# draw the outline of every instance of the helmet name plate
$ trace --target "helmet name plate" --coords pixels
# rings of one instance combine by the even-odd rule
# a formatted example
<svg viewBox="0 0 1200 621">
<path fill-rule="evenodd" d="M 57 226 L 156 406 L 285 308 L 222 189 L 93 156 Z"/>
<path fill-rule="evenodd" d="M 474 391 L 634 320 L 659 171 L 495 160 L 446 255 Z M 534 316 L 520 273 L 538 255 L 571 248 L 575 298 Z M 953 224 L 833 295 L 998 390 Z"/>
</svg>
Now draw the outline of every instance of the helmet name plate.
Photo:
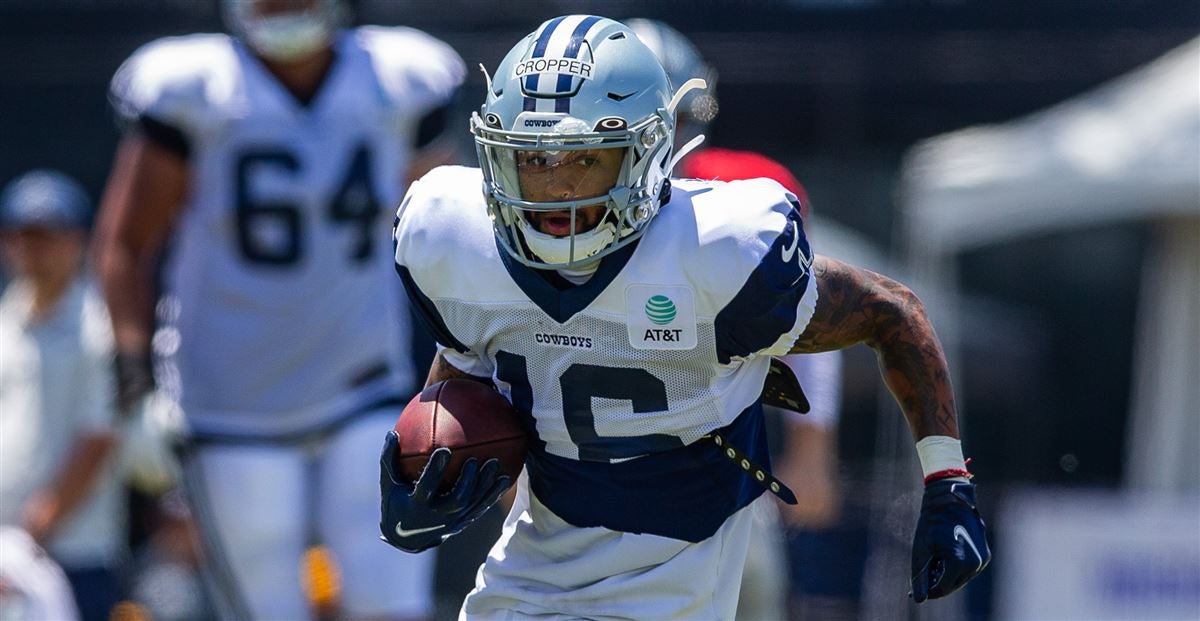
<svg viewBox="0 0 1200 621">
<path fill-rule="evenodd" d="M 549 73 L 558 74 L 567 74 L 584 79 L 591 79 L 593 75 L 594 64 L 586 61 L 570 58 L 538 58 L 526 60 L 516 64 L 513 71 L 514 78 L 528 75 Z"/>
</svg>

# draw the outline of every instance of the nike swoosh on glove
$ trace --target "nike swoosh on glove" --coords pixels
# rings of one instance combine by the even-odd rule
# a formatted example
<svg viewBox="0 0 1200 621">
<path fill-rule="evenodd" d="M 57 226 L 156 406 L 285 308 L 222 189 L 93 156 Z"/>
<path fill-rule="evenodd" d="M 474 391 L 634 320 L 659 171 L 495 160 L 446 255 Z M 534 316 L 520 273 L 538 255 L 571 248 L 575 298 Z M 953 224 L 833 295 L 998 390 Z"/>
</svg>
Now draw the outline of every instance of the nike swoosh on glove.
<svg viewBox="0 0 1200 621">
<path fill-rule="evenodd" d="M 396 478 L 393 466 L 398 449 L 398 435 L 392 430 L 387 436 L 380 460 L 381 519 L 380 526 L 383 540 L 396 548 L 409 552 L 419 552 L 438 545 L 447 538 L 460 532 L 492 506 L 512 483 L 510 477 L 499 474 L 499 460 L 490 458 L 481 467 L 475 457 L 464 461 L 458 480 L 451 491 L 441 494 L 435 493 L 451 457 L 450 448 L 439 448 L 432 453 L 415 485 L 410 487 Z"/>
<path fill-rule="evenodd" d="M 977 510 L 974 484 L 962 481 L 936 480 L 926 485 L 912 549 L 912 562 L 911 597 L 917 603 L 946 596 L 956 591 L 980 573 L 988 564 L 992 557 L 986 538 L 986 527 Z"/>
</svg>

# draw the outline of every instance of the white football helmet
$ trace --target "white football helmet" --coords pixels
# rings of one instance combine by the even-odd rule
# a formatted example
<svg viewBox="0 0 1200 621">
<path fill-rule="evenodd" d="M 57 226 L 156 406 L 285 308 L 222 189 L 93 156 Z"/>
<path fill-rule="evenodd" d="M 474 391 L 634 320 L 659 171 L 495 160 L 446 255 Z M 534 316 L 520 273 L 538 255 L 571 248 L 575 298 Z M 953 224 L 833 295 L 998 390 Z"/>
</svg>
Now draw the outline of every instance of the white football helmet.
<svg viewBox="0 0 1200 621">
<path fill-rule="evenodd" d="M 493 78 L 488 79 L 486 100 L 479 112 L 472 115 L 471 124 L 484 180 L 484 193 L 497 235 L 508 254 L 525 265 L 543 269 L 570 269 L 594 262 L 638 239 L 657 212 L 673 165 L 674 107 L 687 90 L 704 87 L 702 81 L 689 82 L 673 97 L 670 81 L 655 56 L 628 27 L 610 19 L 582 14 L 552 18 L 518 43 L 501 62 Z M 604 195 L 553 201 L 533 201 L 528 187 L 523 191 L 517 162 L 534 154 L 544 162 L 577 151 L 620 150 L 622 161 L 614 182 Z M 531 222 L 530 213 L 569 212 L 571 232 L 557 237 L 538 231 Z M 593 205 L 606 205 L 604 216 L 592 229 L 575 233 L 577 209 Z"/>
<path fill-rule="evenodd" d="M 231 31 L 246 42 L 256 52 L 268 60 L 286 62 L 302 58 L 316 52 L 330 43 L 344 22 L 345 14 L 344 6 L 340 0 L 316 0 L 296 1 L 296 10 L 269 14 L 260 13 L 257 0 L 224 0 L 222 4 L 224 18 Z"/>
</svg>

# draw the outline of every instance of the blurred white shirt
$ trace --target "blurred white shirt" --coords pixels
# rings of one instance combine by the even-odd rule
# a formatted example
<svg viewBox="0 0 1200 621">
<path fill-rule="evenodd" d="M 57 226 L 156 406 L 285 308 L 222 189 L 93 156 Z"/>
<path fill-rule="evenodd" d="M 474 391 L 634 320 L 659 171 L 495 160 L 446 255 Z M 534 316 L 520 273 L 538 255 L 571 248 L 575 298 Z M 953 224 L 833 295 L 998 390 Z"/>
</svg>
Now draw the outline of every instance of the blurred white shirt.
<svg viewBox="0 0 1200 621">
<path fill-rule="evenodd" d="M 0 524 L 20 525 L 22 508 L 32 494 L 54 481 L 77 433 L 113 431 L 115 383 L 112 374 L 112 337 L 109 316 L 98 293 L 81 278 L 72 284 L 51 314 L 39 323 L 30 323 L 33 295 L 31 284 L 18 279 L 9 284 L 0 300 Z M 87 500 L 65 521 L 47 547 L 63 565 L 70 568 L 109 565 L 117 559 L 122 546 L 125 518 L 114 461 L 110 459 Z"/>
</svg>

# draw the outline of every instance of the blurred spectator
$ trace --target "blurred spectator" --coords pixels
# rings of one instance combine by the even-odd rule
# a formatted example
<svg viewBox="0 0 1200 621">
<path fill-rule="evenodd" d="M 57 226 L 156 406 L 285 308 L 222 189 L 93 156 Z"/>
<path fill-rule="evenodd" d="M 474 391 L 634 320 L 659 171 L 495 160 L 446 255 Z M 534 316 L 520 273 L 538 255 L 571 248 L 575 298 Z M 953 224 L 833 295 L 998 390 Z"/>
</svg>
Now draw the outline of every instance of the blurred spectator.
<svg viewBox="0 0 1200 621">
<path fill-rule="evenodd" d="M 111 328 L 105 306 L 82 272 L 91 206 L 85 192 L 75 181 L 56 171 L 33 171 L 11 182 L 0 196 L 0 220 L 6 264 L 13 277 L 0 299 L 0 350 L 4 361 L 0 379 L 0 426 L 3 430 L 3 448 L 0 452 L 0 523 L 24 528 L 37 544 L 46 546 L 66 571 L 84 620 L 106 619 L 120 592 L 117 570 L 122 554 L 125 519 L 113 465 L 114 425 Z"/>
</svg>

